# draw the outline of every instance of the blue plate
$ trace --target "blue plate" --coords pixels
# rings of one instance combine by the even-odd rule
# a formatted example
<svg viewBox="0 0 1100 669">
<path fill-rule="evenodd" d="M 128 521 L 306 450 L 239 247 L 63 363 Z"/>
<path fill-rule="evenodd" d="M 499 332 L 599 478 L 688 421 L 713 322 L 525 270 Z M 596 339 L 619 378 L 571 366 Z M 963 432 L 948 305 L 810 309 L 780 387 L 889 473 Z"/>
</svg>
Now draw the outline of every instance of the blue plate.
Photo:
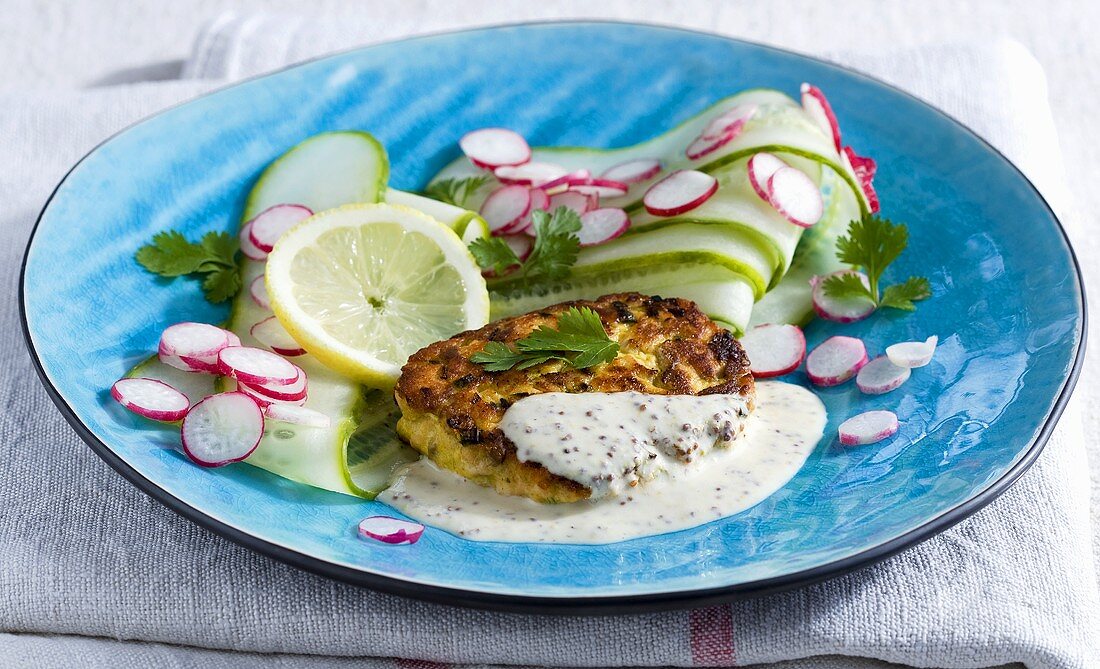
<svg viewBox="0 0 1100 669">
<path fill-rule="evenodd" d="M 1006 159 L 956 121 L 903 93 L 857 73 L 802 56 L 712 35 L 630 24 L 570 23 L 506 27 L 432 36 L 354 50 L 231 86 L 147 119 L 105 142 L 73 168 L 45 207 L 26 252 L 21 299 L 27 339 L 45 383 L 63 413 L 100 456 L 146 492 L 193 521 L 255 550 L 314 572 L 389 592 L 459 604 L 522 610 L 617 611 L 695 605 L 814 582 L 871 563 L 941 531 L 996 497 L 1035 460 L 1069 395 L 1083 354 L 1083 289 L 1073 254 L 1056 218 L 1032 185 Z M 913 314 L 882 313 L 851 327 L 817 322 L 807 330 L 811 345 L 836 332 L 863 337 L 873 353 L 891 342 L 940 335 L 936 359 L 899 390 L 881 397 L 861 396 L 852 385 L 820 392 L 832 417 L 825 437 L 796 478 L 769 499 L 742 514 L 685 531 L 603 546 L 474 543 L 430 528 L 415 546 L 393 547 L 358 540 L 355 527 L 362 517 L 387 510 L 380 504 L 308 488 L 240 463 L 213 471 L 195 467 L 166 445 L 169 439 L 116 408 L 104 389 L 155 347 L 160 328 L 177 320 L 222 321 L 225 311 L 204 301 L 193 280 L 157 281 L 133 261 L 134 250 L 159 230 L 234 230 L 248 186 L 270 160 L 309 135 L 335 129 L 369 129 L 389 148 L 394 186 L 414 190 L 457 154 L 456 138 L 469 129 L 493 125 L 514 127 L 536 144 L 618 146 L 643 140 L 736 91 L 765 85 L 796 94 L 801 81 L 812 81 L 829 93 L 849 143 L 878 159 L 883 215 L 909 223 L 912 242 L 891 275 L 929 275 L 935 294 Z M 841 448 L 834 439 L 836 423 L 855 412 L 880 407 L 895 409 L 904 424 L 895 439 L 870 447 Z"/>
</svg>

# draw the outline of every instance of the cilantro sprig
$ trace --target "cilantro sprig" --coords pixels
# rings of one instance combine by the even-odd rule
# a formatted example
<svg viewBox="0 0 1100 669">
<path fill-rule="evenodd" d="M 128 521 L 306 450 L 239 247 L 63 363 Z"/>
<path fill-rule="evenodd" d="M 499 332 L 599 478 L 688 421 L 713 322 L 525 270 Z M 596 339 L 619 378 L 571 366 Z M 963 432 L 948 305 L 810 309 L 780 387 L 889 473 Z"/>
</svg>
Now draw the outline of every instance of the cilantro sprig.
<svg viewBox="0 0 1100 669">
<path fill-rule="evenodd" d="M 493 178 L 493 174 L 481 174 L 463 179 L 453 178 L 444 179 L 430 184 L 424 191 L 424 196 L 446 203 L 464 208 L 469 197 Z"/>
<path fill-rule="evenodd" d="M 526 337 L 517 341 L 514 348 L 500 342 L 489 342 L 482 351 L 473 355 L 470 360 L 484 366 L 487 371 L 503 371 L 515 368 L 524 369 L 553 360 L 561 360 L 578 369 L 584 369 L 614 359 L 619 351 L 619 344 L 608 337 L 598 313 L 587 307 L 571 307 L 559 316 L 556 329 L 543 325 Z"/>
<path fill-rule="evenodd" d="M 517 278 L 525 282 L 536 280 L 550 280 L 562 278 L 567 275 L 576 261 L 580 243 L 576 234 L 581 228 L 580 218 L 576 212 L 565 207 L 558 207 L 553 213 L 537 210 L 532 213 L 532 220 L 535 232 L 534 246 L 526 261 L 521 261 L 514 251 L 502 239 L 495 237 L 477 239 L 469 245 L 469 249 L 482 269 L 494 271 L 498 276 L 513 267 L 519 266 L 517 272 L 508 278 Z"/>
<path fill-rule="evenodd" d="M 868 300 L 877 307 L 886 307 L 908 311 L 916 310 L 914 302 L 928 298 L 931 294 L 929 280 L 924 277 L 911 276 L 902 283 L 886 286 L 880 293 L 880 282 L 885 269 L 901 255 L 908 243 L 908 231 L 906 227 L 872 215 L 866 215 L 860 220 L 853 220 L 850 224 L 846 235 L 837 239 L 837 257 L 842 262 L 862 270 L 866 276 L 866 284 L 859 274 L 836 274 L 826 279 L 822 287 L 827 295 L 837 298 L 860 298 Z"/>
<path fill-rule="evenodd" d="M 240 289 L 241 283 L 236 257 L 239 241 L 225 232 L 207 232 L 199 242 L 191 242 L 179 232 L 173 230 L 156 233 L 151 242 L 139 248 L 135 255 L 137 262 L 150 272 L 167 277 L 193 275 L 202 278 L 202 286 L 206 299 L 214 304 L 230 300 Z"/>
</svg>

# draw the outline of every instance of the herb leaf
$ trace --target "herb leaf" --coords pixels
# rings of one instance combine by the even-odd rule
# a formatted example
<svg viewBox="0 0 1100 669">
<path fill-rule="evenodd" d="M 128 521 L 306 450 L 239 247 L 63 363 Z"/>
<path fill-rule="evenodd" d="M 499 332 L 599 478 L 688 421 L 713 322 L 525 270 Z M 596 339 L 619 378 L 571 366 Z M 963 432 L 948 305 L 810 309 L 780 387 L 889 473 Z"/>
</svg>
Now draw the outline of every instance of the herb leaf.
<svg viewBox="0 0 1100 669">
<path fill-rule="evenodd" d="M 887 287 L 880 293 L 880 280 L 886 268 L 902 254 L 908 243 L 908 231 L 906 227 L 872 215 L 866 215 L 862 219 L 851 221 L 846 235 L 837 240 L 837 256 L 840 261 L 862 270 L 866 275 L 868 285 L 864 286 L 859 276 L 854 274 L 832 276 L 826 279 L 823 288 L 827 295 L 841 299 L 862 297 L 871 301 L 877 307 L 887 307 L 911 311 L 915 309 L 914 302 L 931 296 L 930 284 L 925 277 L 911 277 L 904 283 Z"/>
<path fill-rule="evenodd" d="M 536 280 L 553 280 L 567 276 L 578 255 L 580 244 L 577 233 L 581 228 L 580 217 L 576 212 L 565 207 L 558 207 L 552 214 L 541 210 L 532 211 L 532 221 L 535 231 L 535 243 L 526 261 L 521 262 L 514 252 L 502 239 L 495 237 L 478 239 L 469 244 L 469 250 L 483 270 L 493 270 L 499 276 L 511 267 L 520 266 L 516 277 L 525 283 Z"/>
<path fill-rule="evenodd" d="M 619 344 L 608 336 L 598 314 L 589 307 L 578 308 L 572 307 L 560 315 L 556 329 L 543 325 L 523 339 L 517 341 L 514 348 L 499 342 L 489 342 L 484 349 L 470 357 L 473 362 L 484 365 L 487 371 L 503 371 L 514 368 L 524 369 L 555 359 L 564 361 L 579 370 L 613 360 L 619 351 Z"/>
<path fill-rule="evenodd" d="M 137 262 L 150 272 L 167 277 L 175 277 L 185 275 L 203 275 L 202 285 L 206 299 L 213 303 L 223 302 L 231 298 L 240 290 L 241 284 L 236 257 L 238 242 L 234 237 L 224 232 L 209 232 L 197 243 L 189 241 L 179 231 L 165 231 L 156 234 L 150 243 L 139 248 L 135 255 Z"/>
<path fill-rule="evenodd" d="M 493 178 L 491 174 L 486 173 L 462 179 L 454 178 L 445 179 L 432 183 L 424 190 L 423 194 L 428 197 L 455 206 L 464 207 L 469 197 Z"/>
<path fill-rule="evenodd" d="M 904 283 L 888 286 L 884 290 L 880 306 L 889 307 L 907 311 L 915 311 L 915 306 L 913 302 L 928 298 L 931 294 L 930 286 L 928 280 L 923 277 L 910 277 Z"/>
<path fill-rule="evenodd" d="M 509 268 L 522 264 L 511 247 L 498 237 L 479 238 L 470 243 L 469 250 L 482 269 L 491 270 L 498 275 L 502 275 Z"/>
</svg>

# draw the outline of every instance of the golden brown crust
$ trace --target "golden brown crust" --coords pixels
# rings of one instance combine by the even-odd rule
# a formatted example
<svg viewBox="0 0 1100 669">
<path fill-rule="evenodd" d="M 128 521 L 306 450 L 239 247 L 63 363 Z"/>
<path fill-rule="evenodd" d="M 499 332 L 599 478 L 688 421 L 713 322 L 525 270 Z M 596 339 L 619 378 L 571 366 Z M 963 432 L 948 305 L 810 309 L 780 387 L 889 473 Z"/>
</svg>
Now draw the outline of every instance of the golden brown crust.
<svg viewBox="0 0 1100 669">
<path fill-rule="evenodd" d="M 581 484 L 553 475 L 538 464 L 519 462 L 513 445 L 498 428 L 506 408 L 523 397 L 544 392 L 611 392 L 634 391 L 655 394 L 754 394 L 753 381 L 743 349 L 727 330 L 720 328 L 687 299 L 647 297 L 635 292 L 554 305 L 531 313 L 502 320 L 430 345 L 411 356 L 396 385 L 395 396 L 403 414 L 397 430 L 412 446 L 442 466 L 483 485 L 492 486 L 504 494 L 523 495 L 542 502 L 568 502 L 587 498 L 591 492 Z M 551 361 L 529 369 L 489 372 L 469 359 L 490 341 L 513 342 L 526 336 L 542 325 L 556 326 L 557 316 L 572 306 L 593 308 L 599 315 L 610 337 L 620 343 L 620 354 L 610 362 L 580 371 L 561 361 Z"/>
</svg>

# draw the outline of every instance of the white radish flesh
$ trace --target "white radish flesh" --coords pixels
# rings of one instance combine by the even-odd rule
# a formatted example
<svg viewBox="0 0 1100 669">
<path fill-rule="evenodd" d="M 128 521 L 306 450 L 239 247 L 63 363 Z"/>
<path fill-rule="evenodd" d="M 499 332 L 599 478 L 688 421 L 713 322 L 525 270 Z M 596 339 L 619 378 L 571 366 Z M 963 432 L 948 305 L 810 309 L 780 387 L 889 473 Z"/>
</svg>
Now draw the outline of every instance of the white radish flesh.
<svg viewBox="0 0 1100 669">
<path fill-rule="evenodd" d="M 524 234 L 508 235 L 500 237 L 514 252 L 521 262 L 526 260 L 533 249 L 534 241 L 531 236 Z"/>
<path fill-rule="evenodd" d="M 516 185 L 502 187 L 490 194 L 481 207 L 480 213 L 488 224 L 492 234 L 506 234 L 505 230 L 518 224 L 531 211 L 532 199 L 531 190 L 524 186 Z"/>
<path fill-rule="evenodd" d="M 790 167 L 787 163 L 773 154 L 766 152 L 760 152 L 752 156 L 747 163 L 747 171 L 750 183 L 757 194 L 761 199 L 768 201 L 767 183 L 773 174 L 783 167 Z"/>
<path fill-rule="evenodd" d="M 630 221 L 628 216 L 624 210 L 617 208 L 601 208 L 587 212 L 580 217 L 582 227 L 577 234 L 581 247 L 597 245 L 615 238 L 623 234 L 629 227 Z"/>
<path fill-rule="evenodd" d="M 738 133 L 735 129 L 726 133 L 718 137 L 710 138 L 702 136 L 697 137 L 688 147 L 685 151 L 686 156 L 691 160 L 697 160 L 706 156 L 714 152 L 734 139 Z"/>
<path fill-rule="evenodd" d="M 854 274 L 859 276 L 864 286 L 870 286 L 867 277 L 863 273 L 852 270 L 842 270 L 822 277 L 815 277 L 811 280 L 812 292 L 812 302 L 815 313 L 822 318 L 839 323 L 851 323 L 865 319 L 875 310 L 875 306 L 868 298 L 851 297 L 839 298 L 828 295 L 825 290 L 824 283 L 830 277 L 850 274 Z"/>
<path fill-rule="evenodd" d="M 252 391 L 259 394 L 264 399 L 268 401 L 291 402 L 298 402 L 303 401 L 307 398 L 308 380 L 306 373 L 300 368 L 295 366 L 298 376 L 291 384 L 284 385 L 272 384 L 259 384 L 242 382 L 238 381 L 238 386 L 244 391 Z"/>
<path fill-rule="evenodd" d="M 264 274 L 255 278 L 251 283 L 249 289 L 250 296 L 257 305 L 265 309 L 271 308 L 269 295 L 266 286 Z"/>
<path fill-rule="evenodd" d="M 775 172 L 767 181 L 768 202 L 790 222 L 801 227 L 810 227 L 819 221 L 824 211 L 824 202 L 819 188 L 806 174 L 794 167 L 783 167 Z"/>
<path fill-rule="evenodd" d="M 240 249 L 245 256 L 253 260 L 260 261 L 266 261 L 268 253 L 255 245 L 251 239 L 251 223 L 246 223 L 241 229 L 239 235 Z"/>
<path fill-rule="evenodd" d="M 591 177 L 590 171 L 582 168 L 542 184 L 539 187 L 549 195 L 553 195 L 567 190 L 572 186 L 582 184 Z"/>
<path fill-rule="evenodd" d="M 896 366 L 885 356 L 879 356 L 869 362 L 860 369 L 856 377 L 856 384 L 860 391 L 866 394 L 883 394 L 894 390 L 902 385 L 910 378 L 911 372 L 910 368 Z"/>
<path fill-rule="evenodd" d="M 229 344 L 228 331 L 218 327 L 204 323 L 182 322 L 170 326 L 163 331 L 159 342 L 158 351 L 171 355 L 191 357 L 203 357 L 214 356 Z"/>
<path fill-rule="evenodd" d="M 460 147 L 464 153 L 476 166 L 490 170 L 504 166 L 516 166 L 528 162 L 531 157 L 531 150 L 525 139 L 516 132 L 503 128 L 485 128 L 465 134 L 459 141 Z"/>
<path fill-rule="evenodd" d="M 228 347 L 218 352 L 218 363 L 222 373 L 245 383 L 256 385 L 291 385 L 299 379 L 299 369 L 284 358 L 272 352 L 252 347 Z"/>
<path fill-rule="evenodd" d="M 292 357 L 303 355 L 307 352 L 283 327 L 276 317 L 272 316 L 253 325 L 250 330 L 250 334 L 261 343 L 280 355 Z"/>
<path fill-rule="evenodd" d="M 707 201 L 718 190 L 718 181 L 710 175 L 694 170 L 680 170 L 673 173 L 651 186 L 643 197 L 643 203 L 647 211 L 656 216 L 673 216 L 692 210 Z"/>
<path fill-rule="evenodd" d="M 386 516 L 372 516 L 360 521 L 358 531 L 362 537 L 390 544 L 413 544 L 421 537 L 425 529 L 423 525 L 416 523 Z"/>
<path fill-rule="evenodd" d="M 625 183 L 605 178 L 588 178 L 581 180 L 573 180 L 569 186 L 569 190 L 578 192 L 589 195 L 608 198 L 618 197 L 626 194 L 629 189 L 629 185 Z"/>
<path fill-rule="evenodd" d="M 227 392 L 208 397 L 193 406 L 182 421 L 181 434 L 184 452 L 192 460 L 203 467 L 216 467 L 245 459 L 254 451 L 263 435 L 264 425 L 262 410 L 255 400 L 242 392 Z"/>
<path fill-rule="evenodd" d="M 874 410 L 859 414 L 843 422 L 839 427 L 839 441 L 845 445 L 861 445 L 874 443 L 890 437 L 898 431 L 899 425 L 897 417 L 893 412 L 882 410 Z"/>
<path fill-rule="evenodd" d="M 331 419 L 327 415 L 315 410 L 304 407 L 287 404 L 270 404 L 264 410 L 266 417 L 272 420 L 312 427 L 324 428 L 331 426 Z"/>
<path fill-rule="evenodd" d="M 758 109 L 756 104 L 749 103 L 736 106 L 713 119 L 701 133 L 701 138 L 714 139 L 722 137 L 730 133 L 739 134 L 745 124 L 754 117 Z"/>
<path fill-rule="evenodd" d="M 188 398 L 181 392 L 169 385 L 157 380 L 145 378 L 126 378 L 118 381 L 111 387 L 111 394 L 122 406 L 135 413 L 149 419 L 168 422 L 180 420 L 185 416 L 190 406 Z"/>
<path fill-rule="evenodd" d="M 938 343 L 938 337 L 934 335 L 921 342 L 914 341 L 897 343 L 887 347 L 885 352 L 890 361 L 899 367 L 916 368 L 926 366 L 932 359 Z"/>
<path fill-rule="evenodd" d="M 739 340 L 749 359 L 751 373 L 758 378 L 766 378 L 784 375 L 794 371 L 803 361 L 806 351 L 806 342 L 803 332 L 798 326 L 787 324 L 762 324 L 751 329 Z"/>
<path fill-rule="evenodd" d="M 256 247 L 265 252 L 270 252 L 280 237 L 287 231 L 313 214 L 309 208 L 295 204 L 280 204 L 268 208 L 261 212 L 245 225 L 250 225 L 249 239 Z"/>
<path fill-rule="evenodd" d="M 816 385 L 826 387 L 838 385 L 850 380 L 867 362 L 868 358 L 864 344 L 860 339 L 844 336 L 834 336 L 827 339 L 809 353 L 806 359 L 806 371 L 810 381 Z"/>
<path fill-rule="evenodd" d="M 535 187 L 567 174 L 568 170 L 560 165 L 537 162 L 530 162 L 517 166 L 502 166 L 495 169 L 494 174 L 501 183 L 509 185 L 519 185 Z"/>
<path fill-rule="evenodd" d="M 645 181 L 655 176 L 660 172 L 662 165 L 658 159 L 637 159 L 619 164 L 605 170 L 600 176 L 606 179 L 611 179 L 629 185 Z"/>
<path fill-rule="evenodd" d="M 563 206 L 574 211 L 580 216 L 598 207 L 598 196 L 588 195 L 574 191 L 565 191 L 551 196 L 549 200 L 548 211 L 553 212 L 559 207 Z"/>
<path fill-rule="evenodd" d="M 833 141 L 837 152 L 841 151 L 841 135 L 838 122 L 830 104 L 821 90 L 807 83 L 803 83 L 800 90 L 801 94 L 801 102 L 804 110 Z"/>
</svg>

